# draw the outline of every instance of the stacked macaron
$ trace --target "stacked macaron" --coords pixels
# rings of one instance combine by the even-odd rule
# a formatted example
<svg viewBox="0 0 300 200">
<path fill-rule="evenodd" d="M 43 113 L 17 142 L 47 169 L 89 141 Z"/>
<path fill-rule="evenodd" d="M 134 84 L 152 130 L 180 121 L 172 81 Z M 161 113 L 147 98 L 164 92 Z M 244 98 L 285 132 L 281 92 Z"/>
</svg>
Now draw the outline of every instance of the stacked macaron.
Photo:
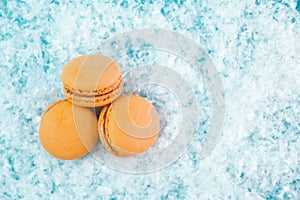
<svg viewBox="0 0 300 200">
<path fill-rule="evenodd" d="M 159 131 L 159 122 L 158 115 L 153 105 L 144 98 L 131 94 L 120 97 L 123 89 L 123 83 L 122 74 L 119 65 L 112 59 L 102 55 L 91 54 L 77 57 L 67 63 L 62 72 L 63 91 L 66 97 L 66 100 L 60 100 L 51 105 L 45 112 L 41 120 L 39 132 L 40 141 L 42 145 L 48 153 L 57 158 L 66 160 L 70 160 L 82 157 L 89 152 L 96 146 L 99 135 L 101 142 L 107 151 L 116 156 L 125 157 L 133 156 L 143 152 L 152 146 L 157 139 Z M 98 120 L 93 108 L 104 106 Z"/>
<path fill-rule="evenodd" d="M 67 99 L 68 100 L 77 105 L 87 107 L 96 107 L 106 105 L 110 103 L 117 98 L 121 94 L 123 86 L 122 75 L 120 68 L 116 62 L 112 59 L 108 57 L 100 55 L 83 55 L 76 58 L 67 63 L 65 67 L 63 68 L 61 77 L 63 84 L 63 91 Z"/>
</svg>

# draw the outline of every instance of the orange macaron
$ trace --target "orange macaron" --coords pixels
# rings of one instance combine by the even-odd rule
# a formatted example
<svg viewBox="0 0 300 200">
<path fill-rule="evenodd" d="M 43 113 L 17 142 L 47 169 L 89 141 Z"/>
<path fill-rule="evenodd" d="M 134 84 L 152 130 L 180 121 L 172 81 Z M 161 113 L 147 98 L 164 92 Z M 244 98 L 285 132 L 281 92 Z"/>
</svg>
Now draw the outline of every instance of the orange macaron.
<svg viewBox="0 0 300 200">
<path fill-rule="evenodd" d="M 70 102 L 66 100 L 60 100 L 51 105 L 46 111 L 42 117 L 39 130 L 39 136 L 41 144 L 48 153 L 57 158 L 65 160 L 71 160 L 82 157 L 92 150 L 97 143 L 98 139 L 97 123 L 97 119 L 95 113 L 89 108 L 82 107 L 74 105 Z"/>
<path fill-rule="evenodd" d="M 119 98 L 111 104 L 102 109 L 98 122 L 98 128 L 100 140 L 107 151 L 118 157 L 130 157 L 141 153 L 147 150 L 154 144 L 158 137 L 160 125 L 158 114 L 154 106 L 144 98 L 137 95 L 126 95 Z"/>
<path fill-rule="evenodd" d="M 95 54 L 89 54 L 77 57 L 68 62 L 63 69 L 61 74 L 61 78 L 63 83 L 63 91 L 67 99 L 68 100 L 77 105 L 87 107 L 96 107 L 105 105 L 109 104 L 122 94 L 123 87 L 123 83 L 122 74 L 119 65 L 113 59 L 106 56 Z"/>
</svg>

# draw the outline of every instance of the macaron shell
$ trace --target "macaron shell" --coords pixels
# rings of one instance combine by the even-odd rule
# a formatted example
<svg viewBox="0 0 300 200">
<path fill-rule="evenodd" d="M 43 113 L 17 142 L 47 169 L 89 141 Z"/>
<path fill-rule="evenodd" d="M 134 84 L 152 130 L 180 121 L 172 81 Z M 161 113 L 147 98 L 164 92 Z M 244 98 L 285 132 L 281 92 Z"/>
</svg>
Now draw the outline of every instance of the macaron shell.
<svg viewBox="0 0 300 200">
<path fill-rule="evenodd" d="M 148 101 L 144 98 L 134 94 L 132 95 L 126 95 L 120 98 L 112 104 L 114 105 L 111 112 L 114 121 L 121 130 L 126 134 L 140 139 L 145 138 L 149 138 L 153 137 L 159 133 L 160 125 L 158 114 L 154 106 Z"/>
<path fill-rule="evenodd" d="M 42 145 L 48 153 L 57 158 L 65 160 L 70 160 L 82 157 L 90 151 L 96 144 L 98 140 L 97 125 L 97 120 L 95 115 L 89 108 L 85 108 L 73 105 L 67 100 L 60 100 L 53 104 L 47 109 L 42 118 L 40 124 L 39 135 L 40 141 Z"/>
<path fill-rule="evenodd" d="M 129 157 L 136 156 L 141 153 L 143 152 L 136 153 L 132 152 L 129 152 L 117 146 L 116 146 L 112 143 L 110 143 L 111 148 L 115 149 L 113 150 L 117 152 L 118 152 L 119 157 Z"/>
<path fill-rule="evenodd" d="M 112 59 L 102 55 L 90 54 L 88 55 L 83 55 L 75 58 L 66 64 L 62 71 L 61 77 L 63 84 L 70 88 L 79 90 L 84 91 L 96 91 L 100 90 L 104 92 L 103 88 L 108 88 L 115 84 L 119 80 L 122 75 L 120 68 L 116 62 Z"/>
</svg>

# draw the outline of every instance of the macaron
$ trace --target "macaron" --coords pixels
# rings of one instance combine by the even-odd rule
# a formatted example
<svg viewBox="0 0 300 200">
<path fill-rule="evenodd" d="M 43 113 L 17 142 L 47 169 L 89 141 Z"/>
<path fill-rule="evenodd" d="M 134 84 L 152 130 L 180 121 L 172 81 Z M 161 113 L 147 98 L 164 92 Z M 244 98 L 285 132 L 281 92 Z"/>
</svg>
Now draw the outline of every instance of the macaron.
<svg viewBox="0 0 300 200">
<path fill-rule="evenodd" d="M 157 140 L 160 128 L 160 123 L 157 111 L 153 105 L 147 100 L 137 95 L 132 94 L 130 95 L 126 95 L 119 98 L 111 104 L 103 108 L 100 114 L 98 122 L 98 129 L 100 140 L 106 150 L 114 155 L 118 157 L 128 157 L 137 155 L 144 152 L 152 146 Z"/>
<path fill-rule="evenodd" d="M 123 83 L 122 74 L 119 66 L 116 61 L 106 56 L 94 54 L 89 54 L 77 57 L 68 62 L 63 69 L 61 74 L 61 78 L 63 83 L 63 91 L 67 99 L 68 100 L 77 105 L 87 107 L 94 107 L 103 106 L 109 104 L 122 94 L 123 87 Z"/>
<path fill-rule="evenodd" d="M 79 158 L 85 155 L 92 150 L 97 143 L 98 139 L 97 119 L 95 113 L 89 108 L 82 107 L 74 105 L 70 102 L 66 100 L 60 100 L 51 105 L 45 112 L 41 119 L 39 131 L 39 136 L 40 142 L 46 151 L 53 156 L 60 159 L 65 160 L 71 160 Z"/>
</svg>

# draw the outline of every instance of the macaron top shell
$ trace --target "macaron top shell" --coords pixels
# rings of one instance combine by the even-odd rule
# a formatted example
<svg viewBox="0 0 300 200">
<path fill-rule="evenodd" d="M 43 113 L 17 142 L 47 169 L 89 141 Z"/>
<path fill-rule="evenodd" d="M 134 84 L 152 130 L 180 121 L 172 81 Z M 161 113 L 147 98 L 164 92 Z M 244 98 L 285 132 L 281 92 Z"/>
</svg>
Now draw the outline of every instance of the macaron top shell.
<svg viewBox="0 0 300 200">
<path fill-rule="evenodd" d="M 133 137 L 140 138 L 149 138 L 154 136 L 158 134 L 160 126 L 158 114 L 154 106 L 150 102 L 143 98 L 137 95 L 126 95 L 114 101 L 111 111 L 113 118 L 115 122 L 118 126 L 124 133 Z"/>
<path fill-rule="evenodd" d="M 83 55 L 75 58 L 68 62 L 65 66 L 62 71 L 61 77 L 64 85 L 72 89 L 83 91 L 95 91 L 101 90 L 105 91 L 115 85 L 121 81 L 122 77 L 121 71 L 119 65 L 112 59 L 106 56 L 94 54 L 90 54 L 86 55 Z"/>
<path fill-rule="evenodd" d="M 39 134 L 40 141 L 45 150 L 53 156 L 60 159 L 66 160 L 70 160 L 82 157 L 90 151 L 96 144 L 98 140 L 97 123 L 97 119 L 95 113 L 91 109 L 87 108 L 80 107 L 75 105 L 66 100 L 60 100 L 50 106 L 46 111 L 42 117 L 40 125 Z"/>
</svg>

